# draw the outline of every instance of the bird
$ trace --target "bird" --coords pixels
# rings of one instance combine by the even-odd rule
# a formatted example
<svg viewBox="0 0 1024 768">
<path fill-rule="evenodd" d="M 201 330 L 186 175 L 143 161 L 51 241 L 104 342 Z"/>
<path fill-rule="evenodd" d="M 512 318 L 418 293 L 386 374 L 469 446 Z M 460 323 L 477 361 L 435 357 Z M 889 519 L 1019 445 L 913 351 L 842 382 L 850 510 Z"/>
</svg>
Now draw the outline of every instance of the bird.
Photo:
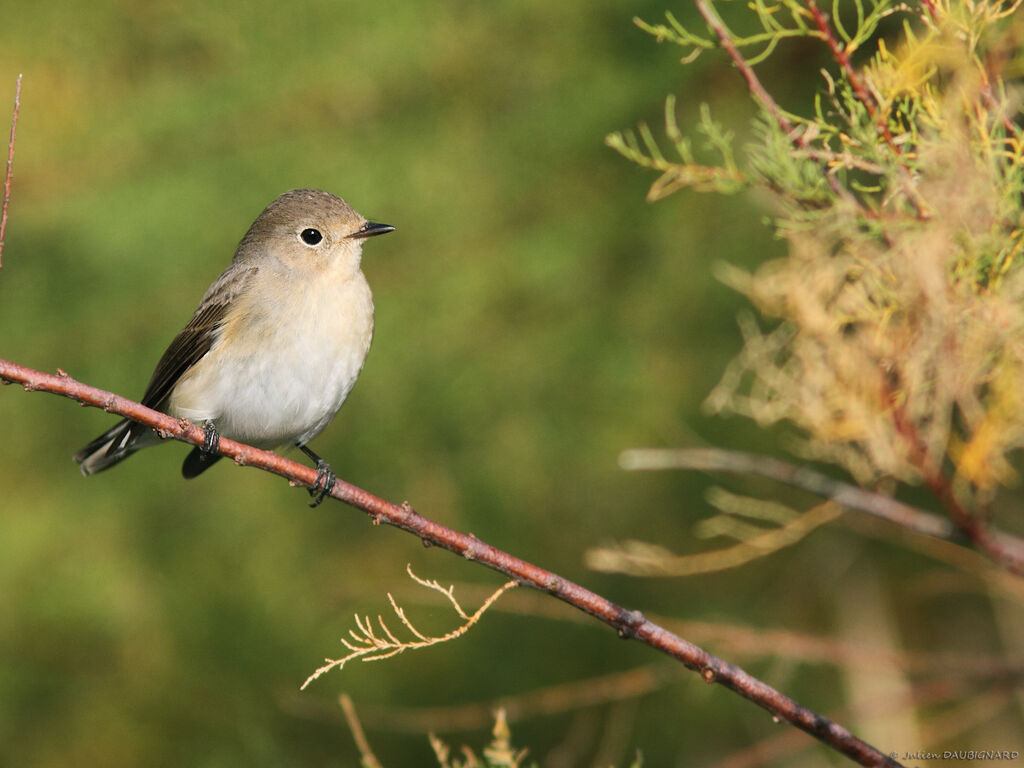
<svg viewBox="0 0 1024 768">
<path fill-rule="evenodd" d="M 365 239 L 394 231 L 395 227 L 367 220 L 341 198 L 322 190 L 298 189 L 281 194 L 261 212 L 240 242 L 229 265 L 206 292 L 190 320 L 169 345 L 156 366 L 140 403 L 151 408 L 204 427 L 207 439 L 186 456 L 181 471 L 186 479 L 195 477 L 217 462 L 220 436 L 266 449 L 295 445 L 317 465 L 317 481 L 309 490 L 315 507 L 332 491 L 336 478 L 329 465 L 306 445 L 332 421 L 351 391 L 365 363 L 373 335 L 374 313 L 372 293 L 360 266 Z M 139 450 L 161 442 L 155 431 L 145 425 L 125 419 L 90 442 L 73 456 L 85 477 L 111 468 Z"/>
</svg>

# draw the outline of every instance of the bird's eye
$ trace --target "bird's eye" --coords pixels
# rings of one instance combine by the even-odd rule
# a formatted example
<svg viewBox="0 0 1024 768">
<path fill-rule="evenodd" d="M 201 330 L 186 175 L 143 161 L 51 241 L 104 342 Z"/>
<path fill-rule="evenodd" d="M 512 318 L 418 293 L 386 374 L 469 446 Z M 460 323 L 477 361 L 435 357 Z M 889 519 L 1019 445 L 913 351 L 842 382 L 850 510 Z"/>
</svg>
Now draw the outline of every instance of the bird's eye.
<svg viewBox="0 0 1024 768">
<path fill-rule="evenodd" d="M 314 228 L 306 228 L 300 232 L 300 239 L 306 244 L 310 246 L 314 246 L 318 244 L 322 241 L 323 237 L 320 231 Z"/>
</svg>

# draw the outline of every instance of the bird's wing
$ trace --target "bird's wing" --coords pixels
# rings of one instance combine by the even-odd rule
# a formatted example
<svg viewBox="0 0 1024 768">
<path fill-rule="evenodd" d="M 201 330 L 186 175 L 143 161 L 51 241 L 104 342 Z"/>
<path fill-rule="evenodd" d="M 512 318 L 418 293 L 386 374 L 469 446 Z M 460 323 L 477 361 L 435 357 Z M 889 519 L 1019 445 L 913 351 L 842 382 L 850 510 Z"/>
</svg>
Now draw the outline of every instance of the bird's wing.
<svg viewBox="0 0 1024 768">
<path fill-rule="evenodd" d="M 191 319 L 181 332 L 176 336 L 158 362 L 141 402 L 148 407 L 159 409 L 170 395 L 175 385 L 185 373 L 209 352 L 216 338 L 216 332 L 223 321 L 234 298 L 258 269 L 255 267 L 223 275 L 214 283 Z"/>
</svg>

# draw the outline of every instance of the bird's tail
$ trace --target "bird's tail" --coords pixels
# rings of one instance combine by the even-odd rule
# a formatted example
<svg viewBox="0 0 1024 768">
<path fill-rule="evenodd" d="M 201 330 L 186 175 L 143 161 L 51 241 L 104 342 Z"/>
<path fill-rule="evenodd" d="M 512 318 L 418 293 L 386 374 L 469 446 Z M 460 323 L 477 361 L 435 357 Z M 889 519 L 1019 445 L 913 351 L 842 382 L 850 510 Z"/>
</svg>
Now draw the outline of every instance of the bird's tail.
<svg viewBox="0 0 1024 768">
<path fill-rule="evenodd" d="M 85 477 L 107 469 L 123 460 L 144 446 L 138 444 L 137 435 L 132 428 L 134 423 L 128 420 L 124 420 L 92 441 L 74 455 L 74 459 L 80 466 L 80 470 Z"/>
</svg>

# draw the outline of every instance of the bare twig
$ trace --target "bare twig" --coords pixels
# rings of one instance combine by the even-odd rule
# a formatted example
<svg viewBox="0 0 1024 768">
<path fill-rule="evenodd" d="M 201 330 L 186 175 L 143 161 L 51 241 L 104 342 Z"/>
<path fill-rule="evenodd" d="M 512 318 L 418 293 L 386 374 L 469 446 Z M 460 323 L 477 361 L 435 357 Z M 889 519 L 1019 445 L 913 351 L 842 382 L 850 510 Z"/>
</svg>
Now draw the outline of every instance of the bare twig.
<svg viewBox="0 0 1024 768">
<path fill-rule="evenodd" d="M 735 568 L 794 544 L 816 529 L 833 521 L 843 512 L 840 506 L 832 502 L 824 502 L 781 527 L 769 530 L 727 548 L 687 555 L 678 555 L 659 545 L 630 540 L 618 545 L 593 548 L 586 552 L 584 558 L 586 565 L 595 571 L 653 577 L 683 577 Z"/>
<path fill-rule="evenodd" d="M 360 706 L 363 718 L 370 729 L 414 734 L 435 731 L 451 733 L 484 729 L 493 721 L 494 710 L 499 707 L 506 711 L 508 721 L 512 722 L 570 712 L 583 708 L 635 699 L 678 682 L 677 668 L 651 665 L 570 682 L 552 685 L 511 696 L 448 706 L 426 707 Z M 334 719 L 333 710 L 324 709 L 321 703 L 313 703 L 312 708 L 297 711 L 303 716 L 319 719 Z"/>
<path fill-rule="evenodd" d="M 761 476 L 803 489 L 822 497 L 831 499 L 843 506 L 888 520 L 916 532 L 939 538 L 951 538 L 956 532 L 954 527 L 947 519 L 905 504 L 887 496 L 836 480 L 812 469 L 771 457 L 736 451 L 713 448 L 693 448 L 689 449 L 635 449 L 623 452 L 619 459 L 620 467 L 630 470 L 684 469 Z"/>
<path fill-rule="evenodd" d="M 849 56 L 845 50 L 839 43 L 829 24 L 826 14 L 821 11 L 815 0 L 805 0 L 812 17 L 835 60 L 839 64 L 858 99 L 863 103 L 870 117 L 876 120 L 879 130 L 895 153 L 900 152 L 888 127 L 878 116 L 878 105 L 868 92 L 851 62 Z"/>
<path fill-rule="evenodd" d="M 342 693 L 339 698 L 339 703 L 361 757 L 361 767 L 366 768 L 383 768 L 371 748 L 355 711 L 354 705 L 349 695 Z"/>
<path fill-rule="evenodd" d="M 635 449 L 623 452 L 619 460 L 621 467 L 631 470 L 687 469 L 762 476 L 797 487 L 834 501 L 845 507 L 887 520 L 914 532 L 941 539 L 955 539 L 962 533 L 999 564 L 1011 572 L 1020 575 L 1020 559 L 1024 549 L 1024 542 L 1013 536 L 983 525 L 963 508 L 953 495 L 947 479 L 939 473 L 929 470 L 919 445 L 915 453 L 915 463 L 929 487 L 946 507 L 950 515 L 949 520 L 878 493 L 836 480 L 814 470 L 771 457 L 714 448 L 672 449 Z M 898 430 L 909 440 L 906 433 L 910 426 L 902 423 Z"/>
<path fill-rule="evenodd" d="M 338 478 L 329 495 L 368 513 L 376 524 L 386 523 L 417 535 L 425 545 L 435 545 L 472 560 L 563 601 L 616 629 L 621 637 L 638 640 L 678 660 L 709 683 L 718 683 L 757 704 L 781 720 L 787 721 L 864 766 L 896 766 L 900 764 L 830 720 L 806 708 L 755 677 L 646 619 L 640 611 L 631 611 L 556 574 L 489 545 L 474 536 L 449 529 L 418 514 L 407 502 L 397 506 Z M 55 376 L 0 359 L 0 380 L 21 383 L 27 391 L 47 391 L 129 418 L 152 427 L 162 436 L 201 446 L 205 439 L 204 429 L 106 391 L 73 380 L 61 371 Z M 272 453 L 222 437 L 219 451 L 239 464 L 265 469 L 311 489 L 317 482 L 317 470 Z"/>
<path fill-rule="evenodd" d="M 16 85 L 7 160 L 3 194 L 2 213 L 0 213 L 0 267 L 2 267 L 2 255 L 8 215 L 13 166 L 16 129 L 20 104 L 20 98 L 22 75 L 18 74 Z"/>
</svg>

